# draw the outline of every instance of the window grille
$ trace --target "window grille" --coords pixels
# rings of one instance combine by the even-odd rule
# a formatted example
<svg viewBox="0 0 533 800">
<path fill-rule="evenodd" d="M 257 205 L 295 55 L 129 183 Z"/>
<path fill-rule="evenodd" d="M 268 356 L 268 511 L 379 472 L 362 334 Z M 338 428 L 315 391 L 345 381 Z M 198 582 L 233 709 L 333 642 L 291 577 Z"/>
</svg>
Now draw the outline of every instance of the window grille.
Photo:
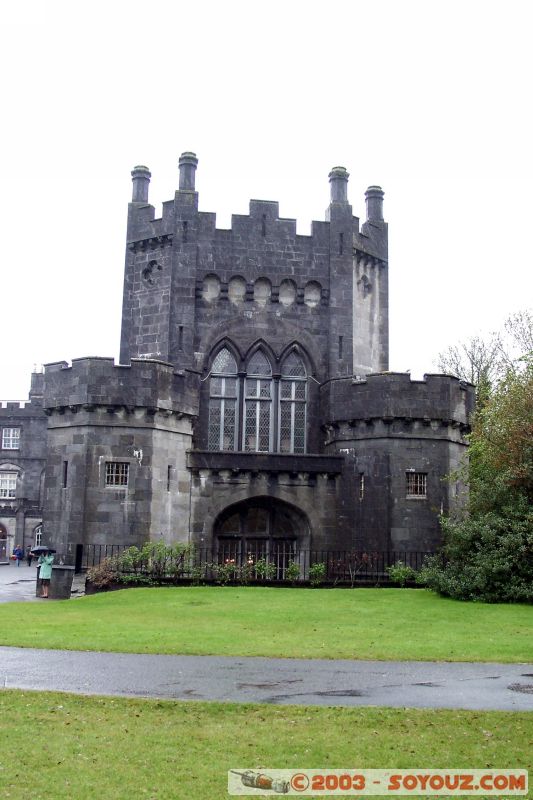
<svg viewBox="0 0 533 800">
<path fill-rule="evenodd" d="M 0 474 L 0 499 L 14 499 L 16 496 L 16 485 L 18 474 L 17 472 L 12 472 L 2 471 Z"/>
<path fill-rule="evenodd" d="M 2 449 L 13 450 L 19 449 L 20 445 L 20 427 L 14 427 L 12 428 L 2 428 Z"/>
<path fill-rule="evenodd" d="M 106 486 L 117 487 L 128 487 L 129 471 L 129 463 L 125 462 L 106 462 L 106 473 L 105 480 Z"/>
<path fill-rule="evenodd" d="M 406 491 L 407 497 L 427 497 L 427 473 L 410 471 L 406 473 Z"/>
</svg>

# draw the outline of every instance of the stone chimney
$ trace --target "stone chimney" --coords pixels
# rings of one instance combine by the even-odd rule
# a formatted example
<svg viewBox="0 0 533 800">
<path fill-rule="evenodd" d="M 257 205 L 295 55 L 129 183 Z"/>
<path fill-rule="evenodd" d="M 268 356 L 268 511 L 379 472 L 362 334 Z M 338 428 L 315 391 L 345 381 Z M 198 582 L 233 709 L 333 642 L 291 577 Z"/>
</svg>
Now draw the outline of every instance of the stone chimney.
<svg viewBox="0 0 533 800">
<path fill-rule="evenodd" d="M 179 190 L 191 191 L 195 191 L 195 174 L 198 162 L 195 152 L 185 152 L 181 154 L 179 161 Z"/>
<path fill-rule="evenodd" d="M 133 186 L 132 193 L 132 202 L 137 203 L 148 203 L 149 184 L 150 182 L 151 174 L 148 168 L 142 165 L 137 165 L 131 172 Z"/>
<path fill-rule="evenodd" d="M 348 204 L 347 189 L 349 174 L 345 168 L 341 166 L 337 166 L 332 168 L 331 172 L 329 173 L 330 189 L 330 201 L 332 204 L 336 203 L 344 204 Z"/>
<path fill-rule="evenodd" d="M 384 192 L 380 186 L 369 186 L 365 193 L 367 217 L 367 221 L 372 222 L 384 222 L 383 213 L 383 204 Z"/>
</svg>

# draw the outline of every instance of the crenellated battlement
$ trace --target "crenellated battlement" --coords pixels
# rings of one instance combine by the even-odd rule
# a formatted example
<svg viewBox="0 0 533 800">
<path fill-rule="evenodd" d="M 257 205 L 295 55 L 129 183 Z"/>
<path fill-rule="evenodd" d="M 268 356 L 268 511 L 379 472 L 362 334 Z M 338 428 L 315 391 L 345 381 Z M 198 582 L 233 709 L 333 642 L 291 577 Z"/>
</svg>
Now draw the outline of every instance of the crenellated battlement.
<svg viewBox="0 0 533 800">
<path fill-rule="evenodd" d="M 105 407 L 110 412 L 121 409 L 129 413 L 142 407 L 150 413 L 162 412 L 192 415 L 197 415 L 196 385 L 198 377 L 190 372 L 178 373 L 172 365 L 162 361 L 133 358 L 130 365 L 115 364 L 113 358 L 88 357 L 73 360 L 71 367 L 64 361 L 46 364 L 44 374 L 45 382 L 44 407 L 47 414 L 64 413 L 66 409 L 90 411 L 98 407 Z"/>
<path fill-rule="evenodd" d="M 310 235 L 296 234 L 297 219 L 279 217 L 279 201 L 250 199 L 248 215 L 236 214 L 232 216 L 230 229 L 216 228 L 216 213 L 198 211 L 198 195 L 195 189 L 195 174 L 197 159 L 183 161 L 183 156 L 180 160 L 180 188 L 176 191 L 174 199 L 163 203 L 161 217 L 155 217 L 155 207 L 148 203 L 149 182 L 151 174 L 146 167 L 137 167 L 132 171 L 133 185 L 133 196 L 129 208 L 128 231 L 128 247 L 134 251 L 153 246 L 154 241 L 167 240 L 175 236 L 178 245 L 180 228 L 186 244 L 189 236 L 199 241 L 214 243 L 243 236 L 270 239 L 280 237 L 299 243 L 302 250 L 329 249 L 331 243 L 336 250 L 338 241 L 330 242 L 330 229 L 341 218 L 350 225 L 352 240 L 345 243 L 347 248 L 353 247 L 354 253 L 371 255 L 383 261 L 387 261 L 387 247 L 386 224 L 383 219 L 383 191 L 378 187 L 370 187 L 365 194 L 368 217 L 361 227 L 359 217 L 352 215 L 347 196 L 347 187 L 348 174 L 344 168 L 334 168 L 330 174 L 331 190 L 331 202 L 324 222 L 312 221 Z M 183 227 L 190 228 L 184 235 Z"/>
<path fill-rule="evenodd" d="M 449 375 L 426 374 L 423 380 L 411 380 L 409 373 L 380 373 L 368 375 L 363 379 L 343 379 L 327 381 L 321 388 L 321 399 L 322 417 L 326 425 L 338 426 L 344 424 L 363 435 L 378 423 L 393 432 L 406 434 L 413 431 L 423 431 L 426 436 L 450 426 L 464 433 L 469 429 L 470 419 L 474 406 L 474 386 Z"/>
</svg>

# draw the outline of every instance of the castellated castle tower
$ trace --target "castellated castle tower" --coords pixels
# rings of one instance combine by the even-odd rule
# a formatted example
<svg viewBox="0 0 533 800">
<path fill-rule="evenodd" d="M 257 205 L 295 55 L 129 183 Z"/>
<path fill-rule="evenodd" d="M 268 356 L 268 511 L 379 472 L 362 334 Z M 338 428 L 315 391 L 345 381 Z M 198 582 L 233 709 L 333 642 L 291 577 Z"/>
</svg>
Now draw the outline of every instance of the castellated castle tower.
<svg viewBox="0 0 533 800">
<path fill-rule="evenodd" d="M 348 171 L 336 166 L 329 173 L 330 201 L 324 222 L 313 222 L 310 236 L 297 235 L 295 220 L 280 218 L 277 202 L 251 200 L 249 214 L 233 216 L 230 230 L 217 229 L 215 214 L 199 211 L 195 180 L 198 159 L 188 151 L 179 159 L 179 187 L 158 218 L 149 202 L 150 171 L 144 165 L 133 168 L 133 198 L 129 206 L 119 366 L 105 358 L 87 358 L 45 366 L 44 410 L 48 418 L 48 453 L 44 490 L 44 529 L 58 550 L 72 558 L 76 545 L 140 545 L 149 538 L 189 542 L 212 550 L 218 559 L 269 556 L 279 563 L 307 550 L 432 551 L 440 544 L 438 514 L 451 510 L 460 489 L 444 479 L 461 461 L 473 400 L 472 388 L 450 376 L 430 375 L 420 382 L 388 371 L 388 252 L 382 188 L 373 185 L 366 191 L 366 220 L 360 223 L 348 201 Z"/>
</svg>

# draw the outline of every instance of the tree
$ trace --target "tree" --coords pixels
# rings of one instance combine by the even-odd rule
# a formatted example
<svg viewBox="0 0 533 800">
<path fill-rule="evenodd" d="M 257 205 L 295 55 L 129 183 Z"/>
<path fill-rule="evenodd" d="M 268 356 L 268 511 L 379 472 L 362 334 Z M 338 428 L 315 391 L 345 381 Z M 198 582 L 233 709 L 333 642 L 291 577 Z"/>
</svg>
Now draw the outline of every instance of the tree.
<svg viewBox="0 0 533 800">
<path fill-rule="evenodd" d="M 505 374 L 486 397 L 484 404 L 477 412 L 473 423 L 467 480 L 470 493 L 467 513 L 459 518 L 442 520 L 445 537 L 442 552 L 426 564 L 422 577 L 429 588 L 459 599 L 478 599 L 488 601 L 533 601 L 533 356 L 523 356 L 508 368 Z"/>
<path fill-rule="evenodd" d="M 533 353 L 533 310 L 524 310 L 509 316 L 505 322 L 502 332 L 493 333 L 485 337 L 477 335 L 463 342 L 449 347 L 438 355 L 437 366 L 443 372 L 452 374 L 476 386 L 476 398 L 480 408 L 484 405 L 494 386 L 504 379 L 509 371 L 520 371 L 523 367 L 525 358 Z"/>
<path fill-rule="evenodd" d="M 451 346 L 439 354 L 437 363 L 439 368 L 442 372 L 454 375 L 476 386 L 476 398 L 479 403 L 483 403 L 492 386 L 500 377 L 504 368 L 501 338 L 498 334 L 492 334 L 488 339 L 484 339 L 480 336 L 473 337 L 457 345 Z"/>
</svg>

